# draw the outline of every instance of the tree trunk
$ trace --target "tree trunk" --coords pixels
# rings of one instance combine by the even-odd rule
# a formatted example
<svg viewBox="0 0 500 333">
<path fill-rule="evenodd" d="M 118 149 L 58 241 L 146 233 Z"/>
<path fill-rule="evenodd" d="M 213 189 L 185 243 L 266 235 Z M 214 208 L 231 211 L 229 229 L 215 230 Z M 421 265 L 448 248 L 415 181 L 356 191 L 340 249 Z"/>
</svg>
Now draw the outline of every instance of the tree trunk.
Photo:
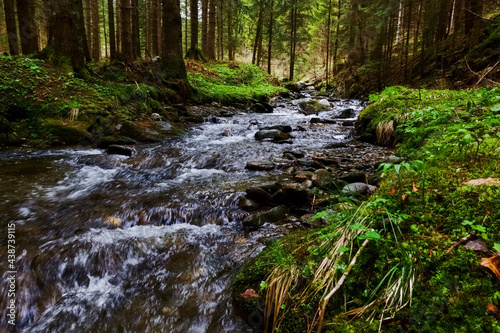
<svg viewBox="0 0 500 333">
<path fill-rule="evenodd" d="M 331 24 L 332 4 L 332 0 L 329 0 L 328 12 L 327 27 L 327 33 L 326 54 L 325 68 L 326 84 L 326 88 L 328 88 L 329 84 L 329 68 L 330 48 L 330 44 Z"/>
<path fill-rule="evenodd" d="M 268 32 L 268 52 L 267 67 L 267 71 L 269 75 L 271 74 L 271 70 L 272 50 L 273 33 L 273 29 L 274 21 L 273 23 L 274 15 L 274 0 L 271 0 L 270 7 L 270 14 Z"/>
<path fill-rule="evenodd" d="M 233 0 L 228 0 L 228 18 L 227 22 L 228 30 L 228 56 L 230 61 L 234 61 L 235 57 L 234 52 L 235 52 L 234 47 L 233 25 Z"/>
<path fill-rule="evenodd" d="M 105 53 L 105 57 L 107 58 L 109 57 L 108 50 L 108 37 L 106 24 L 105 5 L 105 0 L 101 0 L 101 5 L 103 22 L 104 38 Z"/>
<path fill-rule="evenodd" d="M 263 16 L 263 10 L 262 5 L 259 5 L 258 19 L 256 29 L 256 33 L 254 41 L 253 50 L 252 60 L 252 64 L 258 64 L 257 50 L 258 50 L 259 43 L 262 39 Z"/>
<path fill-rule="evenodd" d="M 162 12 L 163 13 L 162 46 L 162 68 L 167 76 L 167 79 L 176 79 L 187 80 L 187 75 L 185 65 L 183 58 L 182 45 L 182 23 L 180 7 L 180 0 L 164 0 Z"/>
<path fill-rule="evenodd" d="M 57 51 L 71 59 L 73 69 L 77 72 L 83 69 L 85 65 L 85 26 L 83 12 L 82 0 L 50 0 L 48 4 L 49 36 L 48 45 Z"/>
<path fill-rule="evenodd" d="M 208 42 L 208 0 L 202 0 L 202 31 L 201 35 L 202 45 L 202 51 L 206 54 L 208 54 L 208 48 L 207 50 Z"/>
<path fill-rule="evenodd" d="M 223 14 L 224 0 L 219 0 L 218 5 L 218 55 L 218 59 L 223 61 L 224 57 L 224 19 Z"/>
<path fill-rule="evenodd" d="M 339 0 L 338 3 L 337 23 L 335 35 L 335 39 L 333 57 L 333 66 L 332 66 L 335 72 L 337 69 L 337 57 L 339 42 L 340 25 L 341 13 L 341 8 L 342 4 L 341 0 Z"/>
<path fill-rule="evenodd" d="M 132 43 L 133 43 L 132 39 L 132 35 L 131 30 L 132 32 L 131 4 L 131 0 L 121 0 L 121 26 L 122 38 L 121 36 L 122 44 L 121 51 L 123 59 L 126 61 L 133 61 L 134 57 L 133 48 Z"/>
<path fill-rule="evenodd" d="M 100 38 L 99 9 L 98 0 L 91 0 L 91 5 L 92 27 L 92 58 L 94 62 L 98 62 L 101 56 Z"/>
<path fill-rule="evenodd" d="M 190 0 L 190 13 L 191 41 L 190 47 L 193 51 L 198 45 L 198 0 Z M 187 31 L 186 29 L 186 33 L 187 35 Z"/>
<path fill-rule="evenodd" d="M 131 16 L 132 22 L 132 40 L 133 58 L 136 59 L 141 58 L 140 32 L 139 9 L 139 1 L 137 0 L 132 0 Z"/>
<path fill-rule="evenodd" d="M 93 0 L 85 0 L 84 3 L 84 17 L 85 23 L 86 41 L 88 50 L 91 54 L 92 50 L 92 15 L 91 6 L 92 8 L 91 1 Z"/>
<path fill-rule="evenodd" d="M 19 53 L 18 35 L 17 30 L 15 10 L 15 0 L 4 0 L 5 19 L 7 31 L 9 46 L 9 51 L 11 55 L 18 55 Z"/>
<path fill-rule="evenodd" d="M 115 61 L 117 52 L 116 47 L 115 24 L 114 19 L 115 19 L 114 10 L 114 1 L 112 0 L 108 0 L 108 11 L 109 29 L 110 51 L 110 59 Z"/>
<path fill-rule="evenodd" d="M 206 55 L 207 55 L 209 59 L 215 59 L 215 45 L 216 23 L 216 0 L 209 0 L 208 28 L 207 49 Z"/>
<path fill-rule="evenodd" d="M 184 51 L 187 55 L 188 49 L 188 0 L 185 0 L 184 3 L 184 49 L 185 47 Z"/>
<path fill-rule="evenodd" d="M 121 55 L 121 46 L 122 42 L 121 35 L 122 37 L 121 20 L 121 5 L 120 0 L 116 0 L 115 14 L 116 16 L 116 56 Z M 114 1 L 112 0 L 107 0 L 110 1 Z"/>
<path fill-rule="evenodd" d="M 295 60 L 296 54 L 296 48 L 297 26 L 298 28 L 297 20 L 298 12 L 297 8 L 297 4 L 298 3 L 294 2 L 291 9 L 291 25 L 290 48 L 290 62 L 289 77 L 289 81 L 293 81 L 294 77 Z"/>
<path fill-rule="evenodd" d="M 160 54 L 159 45 L 159 34 L 160 18 L 159 13 L 160 15 L 160 9 L 159 0 L 152 0 L 152 21 L 151 28 L 152 52 L 152 56 L 157 56 Z"/>
</svg>

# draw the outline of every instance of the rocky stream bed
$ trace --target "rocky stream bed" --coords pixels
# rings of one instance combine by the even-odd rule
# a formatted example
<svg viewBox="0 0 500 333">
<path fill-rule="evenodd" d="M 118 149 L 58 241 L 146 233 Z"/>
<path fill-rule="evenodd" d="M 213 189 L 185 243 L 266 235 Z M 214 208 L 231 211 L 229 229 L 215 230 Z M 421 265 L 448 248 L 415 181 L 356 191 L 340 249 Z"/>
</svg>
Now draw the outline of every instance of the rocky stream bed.
<svg viewBox="0 0 500 333">
<path fill-rule="evenodd" d="M 7 222 L 15 224 L 15 250 L 17 330 L 28 332 L 253 332 L 251 321 L 237 313 L 231 297 L 230 285 L 242 264 L 262 250 L 268 241 L 298 229 L 311 228 L 322 221 L 311 221 L 312 214 L 343 196 L 363 196 L 373 191 L 379 180 L 376 165 L 391 155 L 389 150 L 355 140 L 355 121 L 364 104 L 356 100 L 341 100 L 331 97 L 313 97 L 324 111 L 307 109 L 311 91 L 273 99 L 272 110 L 265 107 L 248 112 L 233 107 L 193 106 L 187 111 L 204 117 L 205 121 L 194 127 L 186 135 L 166 139 L 160 143 L 110 147 L 106 149 L 79 148 L 36 151 L 12 150 L 0 152 L 0 171 L 2 235 L 7 235 Z M 7 258 L 7 242 L 4 236 L 0 241 L 0 257 Z M 7 308 L 7 290 L 3 284 L 0 307 Z M 8 330 L 7 316 L 0 318 L 0 330 Z M 8 277 L 5 271 L 2 282 Z"/>
</svg>

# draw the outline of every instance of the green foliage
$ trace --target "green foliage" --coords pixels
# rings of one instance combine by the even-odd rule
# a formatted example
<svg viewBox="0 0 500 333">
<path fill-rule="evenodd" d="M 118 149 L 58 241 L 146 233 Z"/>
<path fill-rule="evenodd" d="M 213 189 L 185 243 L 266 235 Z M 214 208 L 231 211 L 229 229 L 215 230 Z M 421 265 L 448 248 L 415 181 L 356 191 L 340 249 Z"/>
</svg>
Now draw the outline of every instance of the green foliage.
<svg viewBox="0 0 500 333">
<path fill-rule="evenodd" d="M 217 64 L 213 65 L 205 64 L 203 73 L 197 72 L 192 72 L 188 73 L 188 79 L 194 91 L 194 98 L 202 102 L 208 103 L 214 101 L 225 104 L 237 102 L 244 103 L 251 99 L 266 99 L 286 89 L 274 85 L 270 83 L 271 79 L 260 68 L 256 66 L 244 64 Z"/>
</svg>

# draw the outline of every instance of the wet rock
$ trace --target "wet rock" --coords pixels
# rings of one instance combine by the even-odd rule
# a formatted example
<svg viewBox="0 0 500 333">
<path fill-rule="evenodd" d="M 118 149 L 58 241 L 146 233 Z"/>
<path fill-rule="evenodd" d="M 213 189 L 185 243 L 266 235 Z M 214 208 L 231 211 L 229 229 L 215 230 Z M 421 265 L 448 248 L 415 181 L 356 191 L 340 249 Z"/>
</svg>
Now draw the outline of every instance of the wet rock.
<svg viewBox="0 0 500 333">
<path fill-rule="evenodd" d="M 331 173 L 331 172 L 325 169 L 320 169 L 315 171 L 311 178 L 312 181 L 315 187 L 326 188 L 332 185 L 334 178 Z"/>
<path fill-rule="evenodd" d="M 322 111 L 326 111 L 330 109 L 330 107 L 326 107 L 323 105 L 319 104 L 317 100 L 311 100 L 307 101 L 304 101 L 299 103 L 300 112 L 307 115 L 316 114 Z"/>
<path fill-rule="evenodd" d="M 276 141 L 287 140 L 291 137 L 289 133 L 285 133 L 277 129 L 271 129 L 269 130 L 261 130 L 257 132 L 256 131 L 255 138 L 256 140 L 261 141 L 265 139 L 271 139 Z"/>
<path fill-rule="evenodd" d="M 288 211 L 287 207 L 283 206 L 277 206 L 265 212 L 257 213 L 251 215 L 244 218 L 243 225 L 247 227 L 261 227 L 263 224 L 277 222 L 286 218 L 286 215 Z"/>
<path fill-rule="evenodd" d="M 311 118 L 310 123 L 313 124 L 323 123 L 324 124 L 336 124 L 337 122 L 337 121 L 329 119 L 325 119 L 314 117 L 315 118 Z"/>
<path fill-rule="evenodd" d="M 343 142 L 336 142 L 334 143 L 329 144 L 324 148 L 327 149 L 331 149 L 342 148 L 347 147 L 347 144 Z"/>
<path fill-rule="evenodd" d="M 298 125 L 296 130 L 298 131 L 303 131 L 301 132 L 307 131 L 304 127 L 300 126 L 299 127 Z"/>
<path fill-rule="evenodd" d="M 344 119 L 349 118 L 355 118 L 356 116 L 355 110 L 351 108 L 348 108 L 341 111 L 337 114 L 336 118 L 340 118 Z"/>
<path fill-rule="evenodd" d="M 295 156 L 289 153 L 284 153 L 283 156 L 284 158 L 290 160 L 294 160 L 295 158 Z"/>
<path fill-rule="evenodd" d="M 89 125 L 86 123 L 76 122 L 70 124 L 62 121 L 50 119 L 46 120 L 45 129 L 52 135 L 58 139 L 62 143 L 71 145 L 74 144 L 80 144 L 80 142 L 88 142 L 93 143 L 94 141 L 93 137 L 87 130 Z"/>
<path fill-rule="evenodd" d="M 287 125 L 276 125 L 268 127 L 267 127 L 260 129 L 263 130 L 278 130 L 284 133 L 291 133 L 292 131 L 292 127 Z"/>
<path fill-rule="evenodd" d="M 403 162 L 406 160 L 402 157 L 400 157 L 393 155 L 391 155 L 377 162 L 375 166 L 377 167 L 381 164 L 385 163 L 386 164 L 398 164 Z"/>
<path fill-rule="evenodd" d="M 369 186 L 364 183 L 353 183 L 345 186 L 342 190 L 343 193 L 347 195 L 361 195 L 368 194 L 369 190 L 370 190 Z"/>
<path fill-rule="evenodd" d="M 329 110 L 330 108 L 331 110 L 331 105 L 329 101 L 325 98 L 323 99 L 321 99 L 317 101 L 318 103 L 319 104 L 324 107 L 324 108 Z"/>
<path fill-rule="evenodd" d="M 377 173 L 370 174 L 368 178 L 368 182 L 369 184 L 379 186 L 382 180 L 382 172 L 375 172 Z"/>
<path fill-rule="evenodd" d="M 309 228 L 318 228 L 322 226 L 323 222 L 321 218 L 312 219 L 317 214 L 306 214 L 300 217 L 300 223 L 306 227 Z"/>
<path fill-rule="evenodd" d="M 353 126 L 355 125 L 355 121 L 343 121 L 342 124 L 342 126 L 349 127 L 349 126 Z"/>
<path fill-rule="evenodd" d="M 247 211 L 251 211 L 259 209 L 261 207 L 259 203 L 247 197 L 240 197 L 238 201 L 238 207 L 243 210 Z"/>
<path fill-rule="evenodd" d="M 262 188 L 257 187 L 255 188 L 250 188 L 246 190 L 247 198 L 251 200 L 253 200 L 259 203 L 268 203 L 270 200 L 270 193 Z"/>
<path fill-rule="evenodd" d="M 271 201 L 277 204 L 296 205 L 303 205 L 308 203 L 309 194 L 307 189 L 297 184 L 288 184 L 280 189 L 270 197 Z"/>
<path fill-rule="evenodd" d="M 290 154 L 294 156 L 296 158 L 302 158 L 306 155 L 304 153 L 296 151 L 285 150 L 284 153 L 285 154 Z"/>
<path fill-rule="evenodd" d="M 107 154 L 111 154 L 127 156 L 132 156 L 133 154 L 133 150 L 132 148 L 119 145 L 110 145 L 107 149 Z"/>
<path fill-rule="evenodd" d="M 276 166 L 276 164 L 272 162 L 268 161 L 249 161 L 251 162 L 247 162 L 246 169 L 256 171 L 262 171 L 271 170 L 275 168 Z"/>
<path fill-rule="evenodd" d="M 319 156 L 316 156 L 312 157 L 313 160 L 321 164 L 321 165 L 328 166 L 338 165 L 339 163 L 340 162 L 338 158 L 328 157 Z"/>
<path fill-rule="evenodd" d="M 232 112 L 225 110 L 224 110 L 219 113 L 220 118 L 221 117 L 225 117 L 226 118 L 233 117 L 235 114 Z"/>
<path fill-rule="evenodd" d="M 306 181 L 311 179 L 314 173 L 312 172 L 306 171 L 302 171 L 297 173 L 296 173 L 294 177 L 294 180 L 300 183 L 302 183 Z"/>
<path fill-rule="evenodd" d="M 96 143 L 97 147 L 100 148 L 106 148 L 112 145 L 130 145 L 137 144 L 137 141 L 131 138 L 122 136 L 105 136 L 107 137 L 100 138 Z"/>
<path fill-rule="evenodd" d="M 364 182 L 366 181 L 366 177 L 364 172 L 355 170 L 357 171 L 351 171 L 344 174 L 338 178 L 349 183 Z"/>
<path fill-rule="evenodd" d="M 273 108 L 270 104 L 263 102 L 259 102 L 261 103 L 256 103 L 252 105 L 251 110 L 256 113 L 273 113 Z"/>
<path fill-rule="evenodd" d="M 322 164 L 314 160 L 305 158 L 302 158 L 297 160 L 298 164 L 306 167 L 315 169 L 322 168 Z"/>
</svg>

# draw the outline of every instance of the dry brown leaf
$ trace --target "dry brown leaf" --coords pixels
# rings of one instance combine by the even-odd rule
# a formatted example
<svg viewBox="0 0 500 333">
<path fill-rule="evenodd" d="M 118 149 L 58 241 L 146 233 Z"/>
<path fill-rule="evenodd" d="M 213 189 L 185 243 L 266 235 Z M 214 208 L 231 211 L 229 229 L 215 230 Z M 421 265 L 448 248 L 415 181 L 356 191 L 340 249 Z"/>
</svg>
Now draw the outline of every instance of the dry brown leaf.
<svg viewBox="0 0 500 333">
<path fill-rule="evenodd" d="M 241 243 L 239 244 L 247 243 L 247 239 L 239 237 L 236 237 L 234 241 L 236 242 L 234 243 Z"/>
<path fill-rule="evenodd" d="M 414 182 L 413 185 L 412 191 L 414 192 L 418 192 L 418 190 L 419 190 L 416 186 Z"/>
<path fill-rule="evenodd" d="M 408 202 L 410 197 L 408 194 L 404 194 L 402 195 L 402 199 L 404 202 Z"/>
<path fill-rule="evenodd" d="M 107 216 L 105 219 L 107 223 L 108 223 L 110 227 L 112 227 L 116 228 L 121 226 L 122 222 L 122 220 L 120 218 L 112 216 Z"/>
<path fill-rule="evenodd" d="M 391 196 L 395 194 L 396 193 L 398 189 L 397 188 L 393 186 L 390 191 L 389 193 Z"/>
<path fill-rule="evenodd" d="M 259 297 L 259 296 L 255 291 L 254 289 L 247 289 L 244 293 L 240 294 L 243 298 L 248 298 Z"/>
<path fill-rule="evenodd" d="M 475 179 L 464 182 L 463 184 L 469 186 L 500 186 L 500 179 L 496 178 L 484 178 L 480 179 Z"/>
<path fill-rule="evenodd" d="M 481 259 L 481 265 L 490 269 L 496 276 L 500 278 L 500 256 L 493 256 L 495 257 L 485 258 Z"/>
</svg>

